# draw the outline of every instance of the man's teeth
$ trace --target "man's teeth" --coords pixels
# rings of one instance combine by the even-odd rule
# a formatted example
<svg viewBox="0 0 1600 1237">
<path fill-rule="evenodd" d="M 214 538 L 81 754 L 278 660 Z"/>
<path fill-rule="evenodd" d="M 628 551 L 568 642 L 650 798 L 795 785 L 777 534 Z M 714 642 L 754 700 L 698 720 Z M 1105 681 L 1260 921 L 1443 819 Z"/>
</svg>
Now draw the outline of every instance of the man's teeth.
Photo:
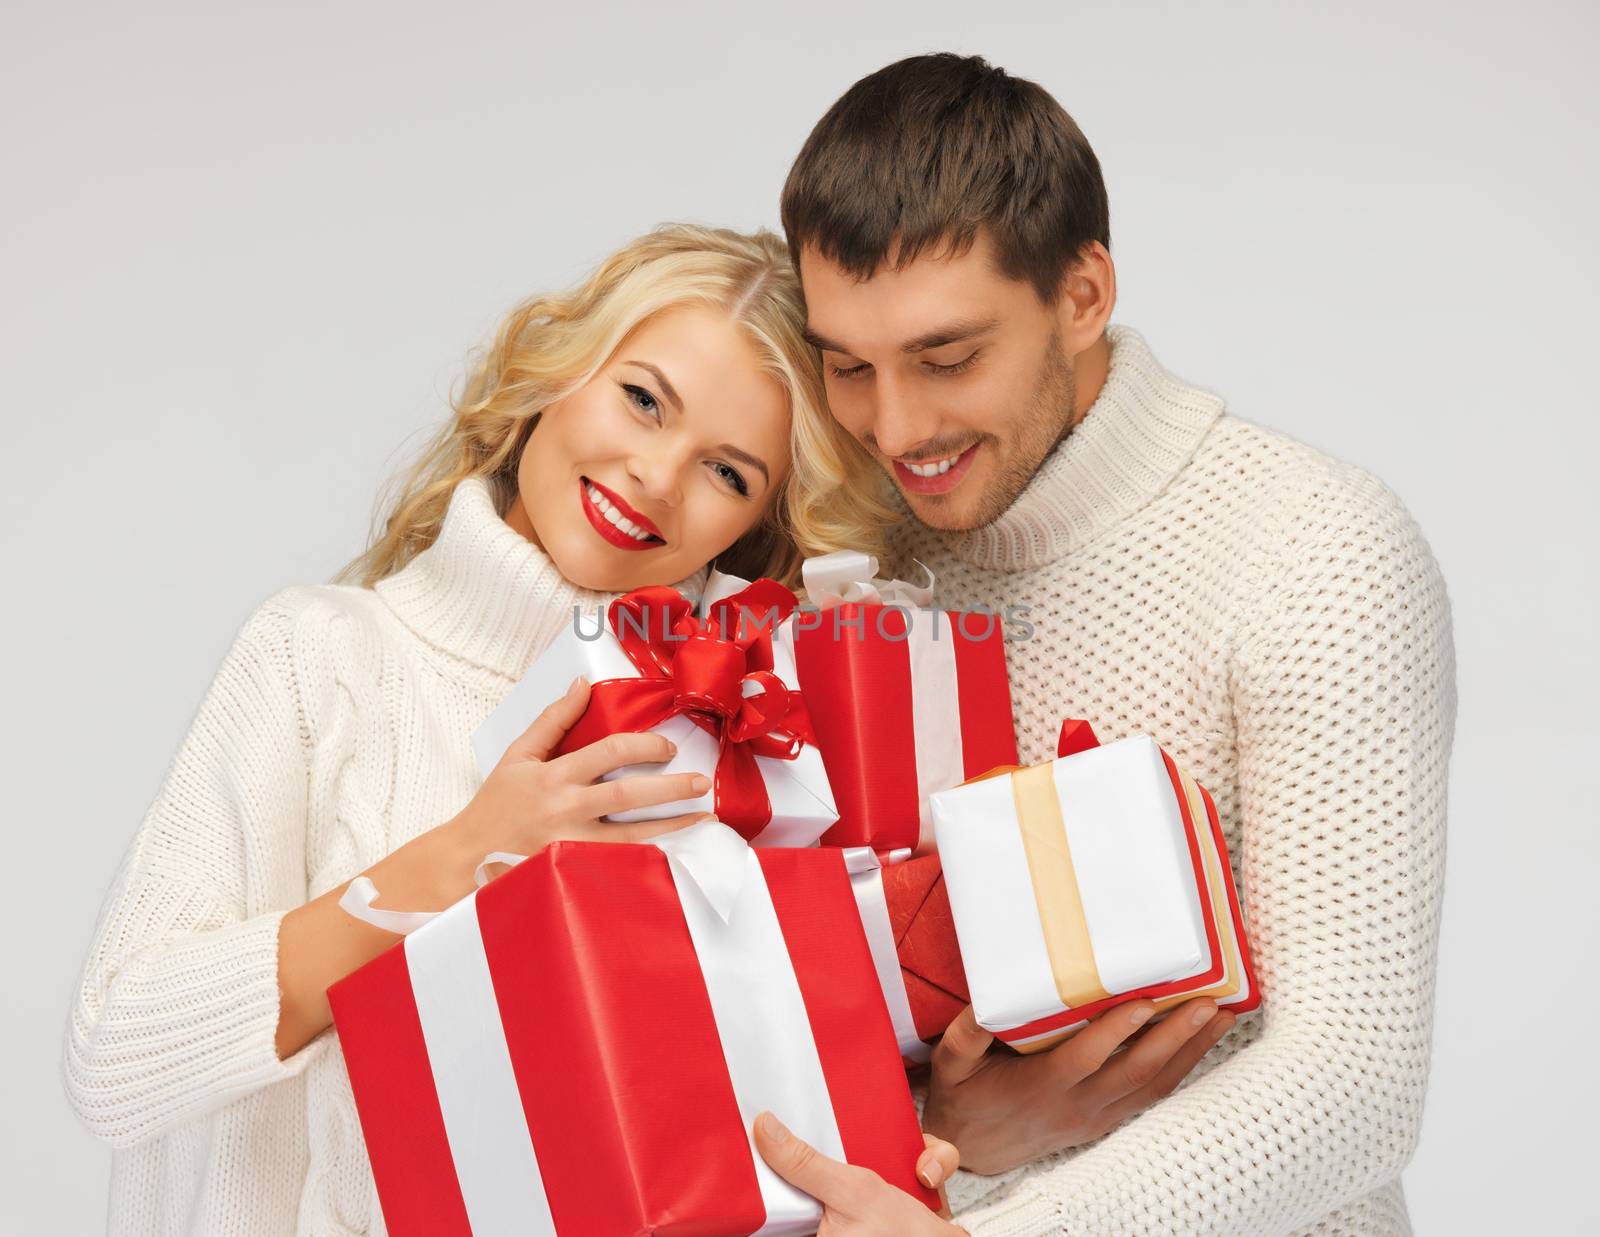
<svg viewBox="0 0 1600 1237">
<path fill-rule="evenodd" d="M 932 477 L 940 475 L 948 471 L 962 456 L 963 452 L 944 459 L 927 463 L 917 463 L 905 462 L 905 467 L 915 475 L 921 477 Z"/>
<path fill-rule="evenodd" d="M 615 506 L 597 489 L 591 484 L 586 483 L 585 488 L 589 500 L 599 510 L 606 520 L 636 540 L 646 542 L 654 539 L 652 535 L 621 515 Z"/>
</svg>

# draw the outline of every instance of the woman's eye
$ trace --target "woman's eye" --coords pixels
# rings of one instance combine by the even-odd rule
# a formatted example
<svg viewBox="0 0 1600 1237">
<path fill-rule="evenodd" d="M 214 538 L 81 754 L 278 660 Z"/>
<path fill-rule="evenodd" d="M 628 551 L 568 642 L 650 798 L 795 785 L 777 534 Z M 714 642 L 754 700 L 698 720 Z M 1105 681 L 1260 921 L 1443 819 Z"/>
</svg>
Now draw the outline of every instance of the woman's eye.
<svg viewBox="0 0 1600 1237">
<path fill-rule="evenodd" d="M 655 396 L 646 389 L 636 385 L 623 383 L 623 389 L 632 405 L 655 420 L 660 420 L 660 406 Z"/>
<path fill-rule="evenodd" d="M 853 366 L 843 367 L 829 363 L 829 369 L 834 377 L 846 379 L 858 377 L 864 374 L 871 367 L 866 363 L 859 363 Z"/>
<path fill-rule="evenodd" d="M 733 467 L 721 462 L 712 462 L 711 467 L 713 472 L 733 488 L 740 496 L 748 496 L 748 486 L 742 475 Z"/>
</svg>

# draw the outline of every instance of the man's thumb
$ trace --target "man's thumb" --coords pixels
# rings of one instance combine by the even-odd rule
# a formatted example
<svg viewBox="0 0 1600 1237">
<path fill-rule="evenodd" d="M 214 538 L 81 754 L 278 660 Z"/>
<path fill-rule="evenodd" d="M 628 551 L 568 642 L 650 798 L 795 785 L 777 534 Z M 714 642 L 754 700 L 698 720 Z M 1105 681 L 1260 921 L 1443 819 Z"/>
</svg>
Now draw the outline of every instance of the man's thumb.
<svg viewBox="0 0 1600 1237">
<path fill-rule="evenodd" d="M 932 1069 L 941 1082 L 954 1084 L 965 1080 L 981 1067 L 995 1036 L 978 1025 L 973 1007 L 969 1005 L 963 1009 L 956 1019 L 947 1027 L 932 1053 Z"/>
</svg>

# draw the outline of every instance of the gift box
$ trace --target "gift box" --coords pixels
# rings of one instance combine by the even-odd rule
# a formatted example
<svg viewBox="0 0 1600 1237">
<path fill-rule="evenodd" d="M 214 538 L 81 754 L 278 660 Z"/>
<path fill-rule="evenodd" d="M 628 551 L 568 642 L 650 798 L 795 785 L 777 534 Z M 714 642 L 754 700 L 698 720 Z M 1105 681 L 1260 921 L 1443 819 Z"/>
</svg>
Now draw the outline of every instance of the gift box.
<svg viewBox="0 0 1600 1237">
<path fill-rule="evenodd" d="M 930 1045 L 970 1001 L 938 855 L 905 858 L 906 852 L 894 852 L 883 865 L 870 849 L 852 848 L 844 851 L 861 915 L 903 1059 L 909 1064 L 922 1064 L 930 1058 Z"/>
<path fill-rule="evenodd" d="M 825 845 L 931 850 L 929 795 L 998 766 L 1017 762 L 1002 625 L 997 615 L 931 609 L 932 581 L 922 586 L 876 579 L 877 560 L 865 554 L 842 552 L 808 560 L 802 570 L 809 605 L 786 624 L 779 638 L 790 643 L 838 813 L 838 822 L 821 837 Z"/>
<path fill-rule="evenodd" d="M 1259 1005 L 1250 953 L 1221 827 L 1212 797 L 1146 735 L 1099 746 L 1085 723 L 1063 727 L 1062 756 L 1048 764 L 996 773 L 932 797 L 935 830 L 968 986 L 978 1023 L 1023 1052 L 1047 1047 L 1114 1005 L 1143 997 L 1156 1000 L 1158 1012 L 1200 996 L 1242 1013 Z"/>
<path fill-rule="evenodd" d="M 819 1205 L 772 1173 L 752 1148 L 750 1126 L 765 1108 L 823 1153 L 870 1168 L 934 1209 L 939 1200 L 913 1177 L 922 1139 L 842 852 L 826 849 L 754 851 L 724 825 L 707 821 L 645 845 L 558 842 L 476 891 L 328 990 L 388 1230 L 396 1236 L 623 1233 L 768 1234 L 812 1232 L 821 1218 Z"/>
<path fill-rule="evenodd" d="M 591 680 L 590 705 L 558 750 L 566 753 L 613 732 L 654 730 L 677 745 L 676 756 L 662 765 L 625 766 L 607 775 L 607 779 L 638 773 L 702 772 L 714 781 L 705 796 L 611 814 L 611 821 L 658 819 L 694 812 L 711 812 L 759 846 L 804 846 L 813 843 L 838 819 L 827 773 L 816 745 L 789 644 L 772 640 L 773 628 L 795 610 L 795 595 L 771 580 L 762 580 L 708 596 L 701 617 L 687 598 L 664 586 L 637 590 L 613 601 L 603 619 L 580 611 L 474 734 L 474 751 L 484 777 L 544 708 L 564 694 L 578 673 Z"/>
</svg>

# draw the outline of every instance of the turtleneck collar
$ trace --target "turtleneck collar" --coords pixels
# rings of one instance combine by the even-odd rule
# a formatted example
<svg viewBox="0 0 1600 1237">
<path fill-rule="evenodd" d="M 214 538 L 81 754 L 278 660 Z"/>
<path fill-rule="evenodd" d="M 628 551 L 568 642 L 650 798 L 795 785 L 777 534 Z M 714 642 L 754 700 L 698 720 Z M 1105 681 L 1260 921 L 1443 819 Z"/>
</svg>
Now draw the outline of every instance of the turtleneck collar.
<svg viewBox="0 0 1600 1237">
<path fill-rule="evenodd" d="M 609 603 L 615 595 L 582 589 L 566 579 L 546 553 L 503 521 L 485 478 L 471 475 L 456 486 L 437 539 L 398 572 L 376 583 L 375 591 L 403 623 L 429 643 L 456 657 L 516 680 L 536 656 L 547 647 L 565 623 L 571 623 L 574 605 L 588 613 Z M 698 594 L 705 578 L 702 572 L 677 585 L 691 596 Z"/>
<path fill-rule="evenodd" d="M 1223 411 L 1223 400 L 1172 375 L 1160 365 L 1141 336 L 1129 327 L 1113 326 L 1106 332 L 1112 349 L 1106 383 L 1085 416 L 1051 453 L 1014 504 L 994 522 L 976 530 L 942 536 L 956 556 L 976 565 L 1005 572 L 1042 567 L 1081 547 L 1158 495 L 1193 457 L 1203 438 Z"/>
</svg>

